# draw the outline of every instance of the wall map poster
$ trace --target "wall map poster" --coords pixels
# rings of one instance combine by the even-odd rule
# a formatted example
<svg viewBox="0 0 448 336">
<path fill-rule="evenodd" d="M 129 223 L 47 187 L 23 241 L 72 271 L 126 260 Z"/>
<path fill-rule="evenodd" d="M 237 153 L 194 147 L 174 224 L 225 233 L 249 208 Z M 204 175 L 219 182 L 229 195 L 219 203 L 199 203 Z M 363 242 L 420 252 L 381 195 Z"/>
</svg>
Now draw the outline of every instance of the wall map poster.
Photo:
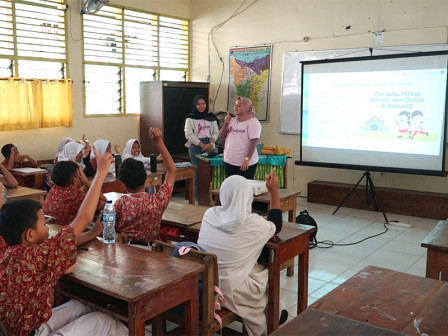
<svg viewBox="0 0 448 336">
<path fill-rule="evenodd" d="M 269 96 L 270 82 L 271 56 L 272 45 L 267 46 L 239 47 L 229 48 L 229 83 L 228 106 L 228 111 L 233 112 L 236 97 L 241 96 L 249 98 L 253 103 L 256 112 L 256 116 L 259 121 L 268 121 Z"/>
</svg>

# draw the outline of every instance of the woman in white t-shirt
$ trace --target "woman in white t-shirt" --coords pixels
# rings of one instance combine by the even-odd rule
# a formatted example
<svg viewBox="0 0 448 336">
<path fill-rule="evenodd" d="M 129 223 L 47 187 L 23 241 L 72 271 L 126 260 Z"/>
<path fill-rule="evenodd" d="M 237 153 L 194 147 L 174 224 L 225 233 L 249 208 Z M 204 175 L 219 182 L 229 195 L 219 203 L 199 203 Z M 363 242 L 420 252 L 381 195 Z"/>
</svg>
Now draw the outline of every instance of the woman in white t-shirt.
<svg viewBox="0 0 448 336">
<path fill-rule="evenodd" d="M 258 154 L 256 150 L 256 146 L 261 134 L 261 125 L 255 116 L 255 110 L 250 99 L 243 97 L 237 97 L 235 104 L 234 111 L 237 118 L 232 118 L 228 112 L 223 126 L 219 134 L 219 138 L 226 139 L 225 143 L 224 154 L 225 171 L 226 177 L 234 175 L 240 175 L 248 179 L 253 179 L 255 174 L 256 169 L 258 162 Z"/>
<path fill-rule="evenodd" d="M 193 106 L 192 113 L 187 115 L 185 123 L 185 138 L 188 140 L 185 145 L 188 149 L 190 159 L 193 165 L 198 165 L 198 160 L 195 156 L 204 153 L 213 151 L 215 142 L 218 137 L 219 131 L 216 117 L 213 113 L 207 112 L 208 108 L 206 98 L 201 95 L 196 95 L 193 100 Z M 196 201 L 198 198 L 198 169 L 195 169 L 195 193 Z"/>
</svg>

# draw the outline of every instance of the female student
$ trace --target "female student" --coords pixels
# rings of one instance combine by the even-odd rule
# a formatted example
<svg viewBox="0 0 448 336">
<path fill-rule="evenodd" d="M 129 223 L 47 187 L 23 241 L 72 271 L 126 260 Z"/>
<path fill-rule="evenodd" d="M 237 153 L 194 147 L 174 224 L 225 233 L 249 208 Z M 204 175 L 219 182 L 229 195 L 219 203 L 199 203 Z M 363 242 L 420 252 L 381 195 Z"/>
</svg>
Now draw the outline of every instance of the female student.
<svg viewBox="0 0 448 336">
<path fill-rule="evenodd" d="M 141 153 L 141 147 L 140 142 L 136 139 L 131 139 L 126 142 L 126 145 L 123 152 L 122 158 L 123 162 L 125 159 L 132 158 L 136 160 L 140 161 L 144 164 L 149 165 L 150 163 L 150 158 L 148 157 L 144 157 Z"/>
<path fill-rule="evenodd" d="M 107 140 L 101 139 L 94 141 L 94 145 L 100 155 L 104 155 L 104 153 L 111 153 L 111 142 Z M 90 155 L 90 160 L 93 170 L 96 171 L 96 167 L 97 168 L 95 155 L 92 151 Z M 115 171 L 115 165 L 111 164 L 109 168 L 109 173 L 114 173 Z"/>
<path fill-rule="evenodd" d="M 219 135 L 219 131 L 216 117 L 213 113 L 207 112 L 208 110 L 207 102 L 205 97 L 201 95 L 196 95 L 193 100 L 193 106 L 192 113 L 188 114 L 185 123 L 185 138 L 188 140 L 185 145 L 188 149 L 190 159 L 193 165 L 198 165 L 198 161 L 196 155 L 206 152 L 211 152 L 214 148 L 214 144 Z M 195 196 L 198 200 L 198 170 L 196 167 L 195 172 Z"/>
<path fill-rule="evenodd" d="M 78 164 L 84 171 L 85 175 L 89 177 L 94 175 L 94 171 L 90 162 L 90 155 L 91 147 L 87 141 L 82 144 L 75 142 L 70 142 L 65 145 L 63 150 L 57 157 L 57 162 L 64 161 L 72 161 Z"/>
<path fill-rule="evenodd" d="M 220 193 L 221 206 L 212 207 L 205 212 L 199 234 L 198 244 L 210 253 L 216 254 L 218 262 L 219 282 L 228 309 L 241 317 L 249 335 L 267 335 L 267 326 L 265 312 L 267 297 L 268 269 L 257 263 L 259 257 L 264 246 L 271 237 L 281 231 L 282 225 L 282 214 L 280 208 L 280 200 L 278 190 L 278 180 L 273 169 L 272 173 L 266 176 L 266 185 L 271 197 L 271 208 L 266 219 L 257 214 L 251 213 L 252 208 L 253 196 L 250 184 L 245 178 L 235 175 L 226 179 L 221 186 Z"/>
<path fill-rule="evenodd" d="M 250 99 L 243 97 L 237 97 L 235 104 L 234 111 L 237 118 L 232 118 L 228 112 L 223 126 L 219 134 L 220 138 L 225 139 L 224 158 L 226 178 L 233 175 L 240 175 L 248 179 L 253 179 L 256 169 L 258 161 L 258 154 L 256 150 L 256 146 L 261 134 L 261 125 L 255 116 L 255 111 L 252 103 Z"/>
<path fill-rule="evenodd" d="M 55 153 L 54 163 L 57 163 L 58 161 L 58 156 L 63 150 L 66 144 L 71 142 L 75 142 L 72 138 L 68 137 L 64 137 L 60 142 L 58 146 L 56 154 Z"/>
</svg>

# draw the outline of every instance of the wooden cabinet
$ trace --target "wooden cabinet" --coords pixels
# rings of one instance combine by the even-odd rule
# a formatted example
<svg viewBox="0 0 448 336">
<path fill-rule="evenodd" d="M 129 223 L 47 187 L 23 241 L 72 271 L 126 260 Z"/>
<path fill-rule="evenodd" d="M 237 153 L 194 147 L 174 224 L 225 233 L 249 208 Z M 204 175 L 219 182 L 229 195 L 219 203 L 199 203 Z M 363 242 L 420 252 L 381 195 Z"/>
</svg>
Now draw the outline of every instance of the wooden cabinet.
<svg viewBox="0 0 448 336">
<path fill-rule="evenodd" d="M 184 133 L 185 118 L 187 114 L 191 113 L 193 98 L 199 94 L 205 96 L 208 102 L 209 92 L 209 83 L 201 82 L 183 82 L 161 81 L 154 81 L 152 82 L 140 82 L 140 89 L 141 110 L 140 121 L 140 138 L 142 149 L 142 153 L 145 157 L 152 153 L 158 153 L 155 145 L 148 135 L 148 129 L 151 127 L 159 127 L 162 131 L 165 144 L 170 154 L 184 154 L 189 152 L 185 145 L 186 141 Z"/>
</svg>

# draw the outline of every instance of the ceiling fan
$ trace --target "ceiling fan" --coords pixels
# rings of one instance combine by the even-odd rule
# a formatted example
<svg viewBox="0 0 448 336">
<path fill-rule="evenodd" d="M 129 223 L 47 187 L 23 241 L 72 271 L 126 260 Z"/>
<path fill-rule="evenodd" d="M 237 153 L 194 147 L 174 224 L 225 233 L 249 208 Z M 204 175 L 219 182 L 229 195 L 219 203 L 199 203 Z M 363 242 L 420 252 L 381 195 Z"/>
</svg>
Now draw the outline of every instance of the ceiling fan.
<svg viewBox="0 0 448 336">
<path fill-rule="evenodd" d="M 99 11 L 103 6 L 108 4 L 110 0 L 80 0 L 81 6 L 81 14 L 93 14 Z"/>
</svg>

